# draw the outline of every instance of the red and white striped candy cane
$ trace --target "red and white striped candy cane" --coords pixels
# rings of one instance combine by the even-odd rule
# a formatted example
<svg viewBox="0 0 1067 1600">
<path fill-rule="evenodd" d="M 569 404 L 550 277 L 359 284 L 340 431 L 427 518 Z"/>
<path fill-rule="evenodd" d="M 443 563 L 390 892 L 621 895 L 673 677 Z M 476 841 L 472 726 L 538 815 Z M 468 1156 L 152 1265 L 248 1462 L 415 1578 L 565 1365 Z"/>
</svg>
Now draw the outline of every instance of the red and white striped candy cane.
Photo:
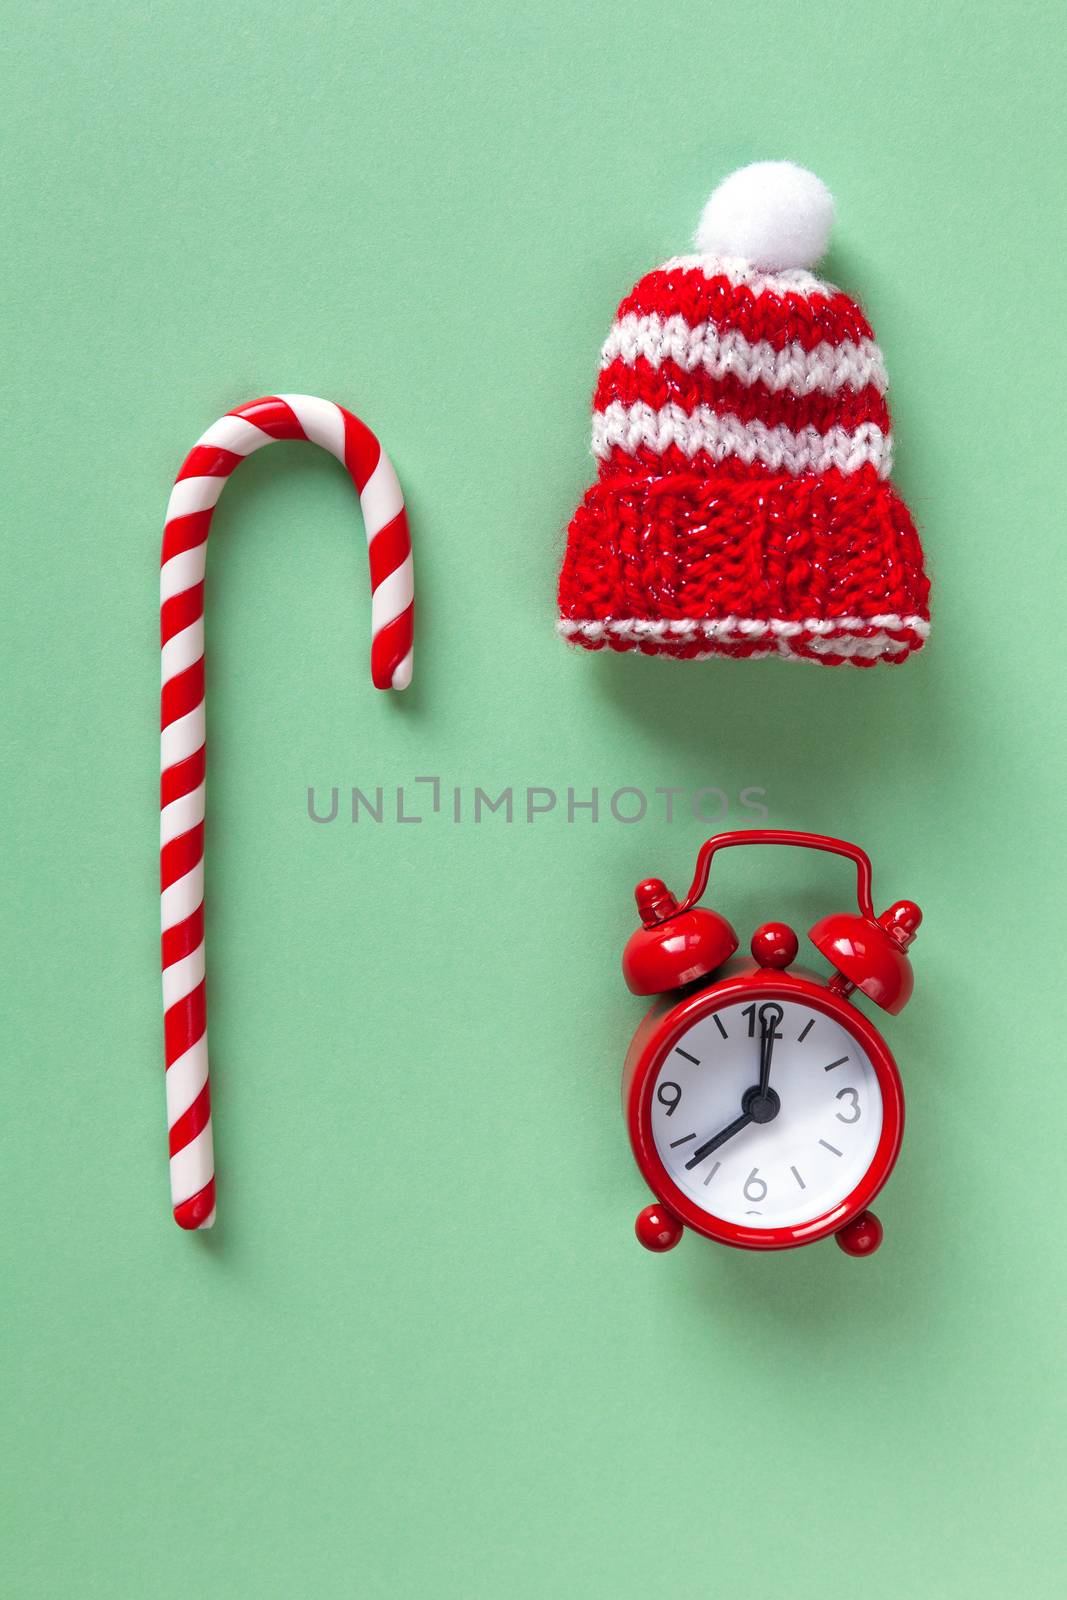
<svg viewBox="0 0 1067 1600">
<path fill-rule="evenodd" d="M 411 546 L 402 492 L 389 459 L 372 432 L 351 413 L 324 399 L 292 394 L 258 399 L 223 416 L 199 439 L 181 468 L 168 504 L 161 556 L 161 911 L 166 1078 L 172 1200 L 175 1219 L 184 1229 L 210 1228 L 215 1218 L 215 1190 L 206 1027 L 204 924 L 203 920 L 205 776 L 204 617 L 203 583 L 207 540 L 213 511 L 226 480 L 240 461 L 274 439 L 310 441 L 326 448 L 344 464 L 359 495 L 369 550 L 372 603 L 371 676 L 376 688 L 404 689 L 412 674 L 413 586 Z"/>
</svg>

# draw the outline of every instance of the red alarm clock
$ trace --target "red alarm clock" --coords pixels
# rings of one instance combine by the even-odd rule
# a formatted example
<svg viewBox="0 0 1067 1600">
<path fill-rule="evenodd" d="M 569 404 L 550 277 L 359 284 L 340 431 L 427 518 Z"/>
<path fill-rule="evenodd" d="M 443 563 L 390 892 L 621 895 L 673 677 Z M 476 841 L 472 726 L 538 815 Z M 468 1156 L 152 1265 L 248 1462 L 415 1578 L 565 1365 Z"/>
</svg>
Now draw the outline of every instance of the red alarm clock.
<svg viewBox="0 0 1067 1600">
<path fill-rule="evenodd" d="M 701 846 L 692 886 L 680 905 L 660 879 L 645 880 L 635 891 L 642 922 L 623 952 L 623 975 L 634 994 L 663 996 L 640 1024 L 629 1050 L 623 1075 L 623 1102 L 635 1159 L 657 1202 L 640 1213 L 635 1227 L 640 1243 L 657 1252 L 673 1248 L 686 1226 L 710 1239 L 745 1249 L 783 1249 L 808 1244 L 832 1234 L 848 1255 L 869 1256 L 881 1243 L 882 1227 L 868 1207 L 886 1181 L 899 1154 L 904 1122 L 903 1092 L 897 1065 L 878 1031 L 848 998 L 857 989 L 891 1015 L 901 1011 L 913 991 L 908 950 L 922 917 L 916 904 L 901 900 L 877 917 L 872 906 L 870 858 L 855 845 L 817 834 L 765 829 L 716 835 Z M 846 856 L 857 868 L 857 910 L 823 917 L 810 931 L 810 939 L 836 970 L 827 980 L 793 965 L 799 948 L 796 934 L 783 923 L 766 923 L 751 938 L 752 960 L 731 960 L 739 945 L 734 929 L 718 912 L 698 906 L 717 850 L 747 844 L 791 845 Z"/>
</svg>

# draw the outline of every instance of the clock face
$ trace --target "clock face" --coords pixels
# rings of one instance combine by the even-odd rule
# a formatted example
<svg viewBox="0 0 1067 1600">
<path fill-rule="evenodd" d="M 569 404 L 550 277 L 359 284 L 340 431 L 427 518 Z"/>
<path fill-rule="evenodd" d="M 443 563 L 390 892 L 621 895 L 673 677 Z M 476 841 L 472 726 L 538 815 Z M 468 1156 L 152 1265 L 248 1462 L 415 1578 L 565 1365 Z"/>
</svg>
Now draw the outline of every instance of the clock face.
<svg viewBox="0 0 1067 1600">
<path fill-rule="evenodd" d="M 763 992 L 751 1000 L 739 999 L 703 1016 L 679 1038 L 658 1070 L 652 1091 L 651 1124 L 656 1152 L 673 1181 L 701 1212 L 753 1231 L 796 1227 L 829 1213 L 853 1192 L 873 1162 L 882 1129 L 883 1107 L 878 1078 L 863 1045 L 839 1021 L 796 998 L 771 999 Z M 765 1051 L 770 1055 L 763 1089 L 760 1076 Z"/>
</svg>

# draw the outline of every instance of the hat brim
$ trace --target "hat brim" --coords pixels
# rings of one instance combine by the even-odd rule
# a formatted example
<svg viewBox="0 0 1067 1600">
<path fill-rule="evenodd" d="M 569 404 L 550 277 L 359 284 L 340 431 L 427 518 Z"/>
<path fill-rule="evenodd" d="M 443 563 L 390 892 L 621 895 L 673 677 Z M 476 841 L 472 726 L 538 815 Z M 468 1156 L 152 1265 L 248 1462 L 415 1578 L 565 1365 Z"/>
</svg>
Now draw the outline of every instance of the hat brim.
<svg viewBox="0 0 1067 1600">
<path fill-rule="evenodd" d="M 695 660 L 713 657 L 803 659 L 826 665 L 897 663 L 924 645 L 929 635 L 928 585 L 921 546 L 908 510 L 889 482 L 870 470 L 789 477 L 741 466 L 700 474 L 616 475 L 593 484 L 571 522 L 559 587 L 560 633 L 577 646 Z"/>
</svg>

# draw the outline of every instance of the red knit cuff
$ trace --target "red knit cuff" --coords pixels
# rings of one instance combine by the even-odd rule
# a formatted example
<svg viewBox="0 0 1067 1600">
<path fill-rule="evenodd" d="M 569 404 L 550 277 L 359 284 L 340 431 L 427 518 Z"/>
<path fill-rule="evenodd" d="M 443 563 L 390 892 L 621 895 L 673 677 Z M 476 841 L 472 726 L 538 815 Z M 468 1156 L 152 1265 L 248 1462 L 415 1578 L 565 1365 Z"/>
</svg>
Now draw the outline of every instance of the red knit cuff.
<svg viewBox="0 0 1067 1600">
<path fill-rule="evenodd" d="M 898 661 L 922 646 L 929 632 L 928 587 L 921 546 L 906 506 L 889 483 L 870 468 L 786 477 L 742 465 L 656 475 L 610 472 L 590 488 L 571 522 L 559 589 L 560 632 L 583 647 L 661 653 L 687 659 L 710 655 L 799 657 L 830 664 Z"/>
</svg>

